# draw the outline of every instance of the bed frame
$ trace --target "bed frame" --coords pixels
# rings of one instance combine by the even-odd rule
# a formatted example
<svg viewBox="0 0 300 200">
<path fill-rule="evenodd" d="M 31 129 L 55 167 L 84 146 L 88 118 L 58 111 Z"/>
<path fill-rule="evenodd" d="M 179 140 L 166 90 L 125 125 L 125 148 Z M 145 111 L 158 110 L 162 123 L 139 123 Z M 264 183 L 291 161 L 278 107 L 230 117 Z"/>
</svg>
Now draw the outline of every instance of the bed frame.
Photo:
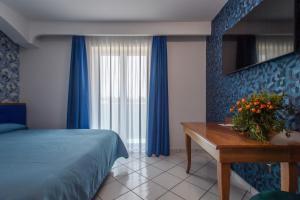
<svg viewBox="0 0 300 200">
<path fill-rule="evenodd" d="M 0 103 L 0 123 L 15 123 L 22 124 L 26 125 L 26 104 L 24 103 Z"/>
</svg>

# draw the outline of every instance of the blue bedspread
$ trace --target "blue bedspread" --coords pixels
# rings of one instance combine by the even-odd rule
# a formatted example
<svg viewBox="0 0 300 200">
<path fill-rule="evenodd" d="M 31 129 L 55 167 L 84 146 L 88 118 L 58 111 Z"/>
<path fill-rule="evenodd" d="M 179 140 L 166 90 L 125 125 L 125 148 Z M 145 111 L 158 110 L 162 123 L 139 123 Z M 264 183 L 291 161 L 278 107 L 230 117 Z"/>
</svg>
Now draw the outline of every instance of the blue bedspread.
<svg viewBox="0 0 300 200">
<path fill-rule="evenodd" d="M 92 199 L 99 187 L 111 168 L 115 160 L 119 157 L 128 157 L 128 154 L 122 142 L 116 133 L 106 130 L 19 130 L 0 134 L 0 200 L 18 200 L 22 199 L 35 200 L 58 200 L 62 199 L 75 200 L 81 200 Z"/>
</svg>

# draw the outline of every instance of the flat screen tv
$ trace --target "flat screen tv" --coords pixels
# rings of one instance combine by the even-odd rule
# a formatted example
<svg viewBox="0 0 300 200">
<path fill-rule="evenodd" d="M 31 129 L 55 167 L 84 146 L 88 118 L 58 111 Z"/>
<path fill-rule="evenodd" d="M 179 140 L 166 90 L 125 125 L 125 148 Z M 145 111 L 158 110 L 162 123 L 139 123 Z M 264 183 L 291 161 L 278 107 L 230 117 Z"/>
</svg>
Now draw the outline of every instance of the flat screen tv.
<svg viewBox="0 0 300 200">
<path fill-rule="evenodd" d="M 223 36 L 222 41 L 222 51 L 223 73 L 228 74 L 252 66 L 294 52 L 296 48 L 296 39 L 295 34 L 296 20 L 296 9 L 295 0 L 264 0 L 244 17 L 233 27 L 227 30 Z"/>
</svg>

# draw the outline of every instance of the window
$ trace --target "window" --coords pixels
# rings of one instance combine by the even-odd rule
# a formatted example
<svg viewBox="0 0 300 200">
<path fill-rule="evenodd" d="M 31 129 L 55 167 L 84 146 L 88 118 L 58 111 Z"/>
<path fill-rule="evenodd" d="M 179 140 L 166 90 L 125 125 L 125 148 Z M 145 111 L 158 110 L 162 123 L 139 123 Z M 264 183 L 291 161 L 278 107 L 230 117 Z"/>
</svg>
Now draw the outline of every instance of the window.
<svg viewBox="0 0 300 200">
<path fill-rule="evenodd" d="M 130 151 L 144 151 L 145 149 L 147 110 L 148 88 L 148 81 L 150 65 L 150 53 L 151 37 L 88 37 L 86 41 L 87 42 L 89 70 L 90 94 L 90 100 L 91 128 L 102 129 L 109 129 L 118 133 Z"/>
</svg>

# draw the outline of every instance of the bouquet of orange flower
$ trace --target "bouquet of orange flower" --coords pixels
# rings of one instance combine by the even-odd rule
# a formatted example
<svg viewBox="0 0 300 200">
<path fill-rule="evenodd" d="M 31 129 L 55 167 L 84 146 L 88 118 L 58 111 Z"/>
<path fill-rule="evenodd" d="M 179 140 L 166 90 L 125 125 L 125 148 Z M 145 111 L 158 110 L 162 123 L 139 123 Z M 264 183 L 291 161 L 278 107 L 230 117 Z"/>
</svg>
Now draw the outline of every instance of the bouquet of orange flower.
<svg viewBox="0 0 300 200">
<path fill-rule="evenodd" d="M 233 129 L 242 132 L 252 139 L 260 141 L 265 141 L 269 139 L 271 134 L 278 133 L 284 129 L 284 121 L 278 117 L 278 111 L 284 111 L 282 110 L 291 111 L 292 107 L 289 105 L 284 105 L 284 95 L 271 93 L 262 92 L 264 93 L 254 94 L 247 98 L 243 98 L 237 101 L 235 105 L 230 108 L 230 112 L 235 113 L 232 121 L 234 126 Z"/>
</svg>

